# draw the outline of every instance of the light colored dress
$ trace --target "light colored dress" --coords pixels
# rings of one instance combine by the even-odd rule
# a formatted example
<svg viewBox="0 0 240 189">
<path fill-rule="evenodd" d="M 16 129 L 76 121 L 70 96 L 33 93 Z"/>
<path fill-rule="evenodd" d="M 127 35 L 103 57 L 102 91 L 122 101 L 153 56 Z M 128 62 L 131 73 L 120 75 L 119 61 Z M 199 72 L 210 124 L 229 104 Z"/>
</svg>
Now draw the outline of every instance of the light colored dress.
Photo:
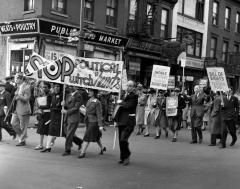
<svg viewBox="0 0 240 189">
<path fill-rule="evenodd" d="M 146 94 L 142 93 L 144 94 L 139 95 L 138 100 L 138 104 L 136 110 L 136 123 L 137 127 L 139 125 L 143 125 L 144 123 L 145 110 L 146 102 L 146 98 L 147 98 Z"/>
</svg>

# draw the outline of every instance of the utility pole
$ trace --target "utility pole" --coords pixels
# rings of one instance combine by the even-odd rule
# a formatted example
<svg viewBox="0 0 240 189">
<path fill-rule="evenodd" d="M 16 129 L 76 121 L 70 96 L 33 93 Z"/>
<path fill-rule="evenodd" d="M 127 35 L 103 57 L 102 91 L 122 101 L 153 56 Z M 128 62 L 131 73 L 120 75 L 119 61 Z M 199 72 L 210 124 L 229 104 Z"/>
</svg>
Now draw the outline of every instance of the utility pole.
<svg viewBox="0 0 240 189">
<path fill-rule="evenodd" d="M 83 46 L 83 35 L 82 37 L 83 29 L 83 19 L 84 9 L 84 5 L 85 1 L 84 0 L 80 0 L 80 14 L 79 19 L 80 17 L 79 26 L 79 39 L 77 47 L 77 56 L 80 57 L 82 56 Z"/>
</svg>

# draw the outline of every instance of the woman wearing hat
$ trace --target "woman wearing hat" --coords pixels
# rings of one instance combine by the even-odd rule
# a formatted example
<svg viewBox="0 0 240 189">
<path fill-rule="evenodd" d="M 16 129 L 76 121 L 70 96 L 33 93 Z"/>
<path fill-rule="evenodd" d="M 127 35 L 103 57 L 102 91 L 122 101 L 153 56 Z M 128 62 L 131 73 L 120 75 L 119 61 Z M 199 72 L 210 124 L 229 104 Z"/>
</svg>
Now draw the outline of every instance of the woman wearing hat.
<svg viewBox="0 0 240 189">
<path fill-rule="evenodd" d="M 107 148 L 103 147 L 100 137 L 101 139 L 102 135 L 101 130 L 103 130 L 103 126 L 102 119 L 103 121 L 102 112 L 102 107 L 100 102 L 97 98 L 98 91 L 94 89 L 89 89 L 89 96 L 90 98 L 87 103 L 86 108 L 86 117 L 85 115 L 86 130 L 84 135 L 82 148 L 80 153 L 79 158 L 84 158 L 86 153 L 86 151 L 91 141 L 92 142 L 97 142 L 100 148 L 100 154 L 102 155 L 105 150 L 106 152 L 106 149 Z"/>
<path fill-rule="evenodd" d="M 138 104 L 136 110 L 136 126 L 138 126 L 138 130 L 137 135 L 139 135 L 143 132 L 144 118 L 145 111 L 146 99 L 146 94 L 143 93 L 143 86 L 140 84 L 139 83 L 137 87 L 138 99 Z"/>
</svg>

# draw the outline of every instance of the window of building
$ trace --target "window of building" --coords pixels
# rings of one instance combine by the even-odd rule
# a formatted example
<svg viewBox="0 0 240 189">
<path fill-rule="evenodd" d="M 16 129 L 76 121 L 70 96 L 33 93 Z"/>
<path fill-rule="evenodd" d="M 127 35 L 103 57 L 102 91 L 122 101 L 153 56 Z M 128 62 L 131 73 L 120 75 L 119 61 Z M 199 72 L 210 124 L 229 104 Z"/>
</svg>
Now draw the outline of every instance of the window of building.
<svg viewBox="0 0 240 189">
<path fill-rule="evenodd" d="M 137 5 L 138 7 L 137 2 L 137 0 L 129 0 L 129 20 L 135 20 L 136 18 L 137 10 Z"/>
<path fill-rule="evenodd" d="M 179 0 L 178 3 L 178 12 L 185 15 L 195 18 L 200 21 L 203 21 L 204 7 L 204 0 Z"/>
<path fill-rule="evenodd" d="M 225 23 L 224 28 L 228 30 L 230 30 L 230 21 L 231 9 L 228 7 L 226 7 L 225 10 Z"/>
<path fill-rule="evenodd" d="M 239 44 L 235 44 L 234 47 L 234 51 L 235 53 L 239 53 Z"/>
<path fill-rule="evenodd" d="M 167 38 L 168 30 L 168 10 L 166 9 L 162 9 L 161 20 L 161 29 L 160 38 L 165 39 Z"/>
<path fill-rule="evenodd" d="M 62 14 L 66 14 L 66 0 L 52 0 L 52 8 L 53 10 Z"/>
<path fill-rule="evenodd" d="M 212 58 L 216 58 L 216 54 L 217 44 L 217 38 L 216 37 L 212 37 L 211 39 L 210 50 L 210 57 Z"/>
<path fill-rule="evenodd" d="M 94 19 L 94 0 L 85 0 L 84 7 L 84 19 L 89 21 L 93 21 Z"/>
<path fill-rule="evenodd" d="M 147 17 L 146 17 L 147 31 L 148 29 L 147 33 L 149 34 L 153 34 L 153 30 L 154 26 L 153 16 L 154 8 L 152 4 L 148 3 L 147 6 L 146 13 Z"/>
<path fill-rule="evenodd" d="M 240 13 L 237 12 L 236 17 L 236 23 L 235 28 L 235 32 L 240 33 Z"/>
<path fill-rule="evenodd" d="M 222 54 L 222 61 L 226 63 L 227 62 L 228 48 L 229 44 L 228 41 L 223 41 Z"/>
<path fill-rule="evenodd" d="M 212 23 L 214 25 L 218 25 L 218 21 L 219 7 L 219 3 L 215 1 L 213 3 L 213 8 Z"/>
<path fill-rule="evenodd" d="M 117 0 L 107 0 L 106 16 L 106 24 L 110 26 L 116 27 L 117 23 Z"/>
<path fill-rule="evenodd" d="M 191 56 L 200 58 L 201 57 L 202 47 L 202 34 L 185 28 L 178 26 L 177 31 L 177 40 L 182 43 L 184 43 L 186 44 L 187 54 Z"/>
<path fill-rule="evenodd" d="M 34 0 L 24 0 L 24 11 L 29 11 L 34 10 Z"/>
</svg>

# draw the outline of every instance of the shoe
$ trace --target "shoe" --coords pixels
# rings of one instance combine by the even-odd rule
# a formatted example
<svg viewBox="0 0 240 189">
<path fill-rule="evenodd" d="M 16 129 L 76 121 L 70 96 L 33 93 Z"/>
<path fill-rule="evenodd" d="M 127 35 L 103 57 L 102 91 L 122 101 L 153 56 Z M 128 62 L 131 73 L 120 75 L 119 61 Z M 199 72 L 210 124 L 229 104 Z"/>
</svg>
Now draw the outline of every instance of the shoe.
<svg viewBox="0 0 240 189">
<path fill-rule="evenodd" d="M 123 166 L 127 166 L 130 162 L 130 158 L 126 158 L 123 162 Z"/>
<path fill-rule="evenodd" d="M 202 139 L 199 139 L 198 143 L 201 144 L 202 143 Z"/>
<path fill-rule="evenodd" d="M 51 141 L 50 146 L 54 146 L 54 142 L 52 142 Z"/>
<path fill-rule="evenodd" d="M 24 141 L 19 143 L 15 146 L 25 146 L 26 144 L 26 142 Z"/>
<path fill-rule="evenodd" d="M 168 130 L 165 134 L 165 137 L 168 138 L 169 132 L 168 134 Z"/>
<path fill-rule="evenodd" d="M 80 151 L 82 147 L 82 143 L 83 143 L 82 141 L 80 145 L 78 145 L 78 151 Z"/>
<path fill-rule="evenodd" d="M 124 160 L 119 160 L 118 162 L 119 164 L 123 164 L 124 162 Z"/>
<path fill-rule="evenodd" d="M 218 148 L 222 149 L 227 147 L 225 146 L 223 146 L 223 145 Z"/>
<path fill-rule="evenodd" d="M 177 138 L 173 138 L 172 141 L 173 142 L 177 142 Z"/>
<path fill-rule="evenodd" d="M 77 157 L 80 159 L 85 158 L 85 154 L 87 153 L 82 153 Z"/>
<path fill-rule="evenodd" d="M 38 146 L 33 149 L 35 150 L 43 150 L 43 146 Z"/>
<path fill-rule="evenodd" d="M 144 137 L 149 137 L 151 135 L 149 134 L 145 134 Z"/>
<path fill-rule="evenodd" d="M 16 133 L 11 136 L 13 136 L 12 140 L 15 140 L 17 136 Z"/>
<path fill-rule="evenodd" d="M 99 155 L 103 155 L 103 152 L 106 152 L 106 147 L 102 147 L 104 148 L 100 151 Z"/>
<path fill-rule="evenodd" d="M 231 146 L 235 145 L 235 144 L 237 140 L 238 139 L 236 139 L 232 141 L 230 145 Z"/>
<path fill-rule="evenodd" d="M 196 144 L 198 142 L 196 141 L 191 141 L 190 144 Z"/>
<path fill-rule="evenodd" d="M 155 136 L 154 139 L 159 139 L 161 137 L 159 136 Z"/>
<path fill-rule="evenodd" d="M 71 152 L 69 151 L 65 151 L 62 155 L 62 156 L 66 156 L 71 155 Z"/>
<path fill-rule="evenodd" d="M 210 144 L 207 146 L 216 146 L 216 144 Z"/>
<path fill-rule="evenodd" d="M 46 148 L 40 151 L 43 153 L 48 152 L 51 152 L 51 148 Z"/>
</svg>

